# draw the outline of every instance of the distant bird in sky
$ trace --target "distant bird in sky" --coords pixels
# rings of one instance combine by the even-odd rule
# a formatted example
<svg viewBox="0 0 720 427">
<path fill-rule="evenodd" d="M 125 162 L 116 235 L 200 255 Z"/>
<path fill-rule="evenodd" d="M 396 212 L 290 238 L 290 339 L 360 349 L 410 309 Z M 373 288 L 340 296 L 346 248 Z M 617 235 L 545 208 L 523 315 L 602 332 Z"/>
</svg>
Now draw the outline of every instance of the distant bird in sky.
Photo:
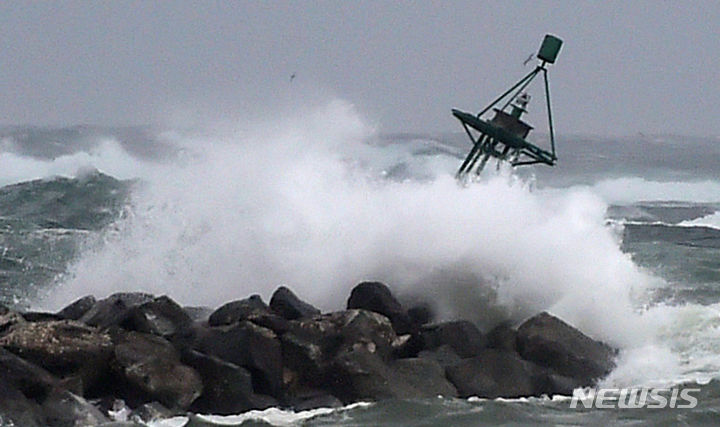
<svg viewBox="0 0 720 427">
<path fill-rule="evenodd" d="M 296 74 L 297 73 L 293 72 L 290 77 L 290 82 L 291 82 L 295 79 L 296 75 Z"/>
<path fill-rule="evenodd" d="M 533 59 L 534 55 L 534 53 L 531 53 L 528 57 L 523 63 L 523 66 L 525 66 Z"/>
</svg>

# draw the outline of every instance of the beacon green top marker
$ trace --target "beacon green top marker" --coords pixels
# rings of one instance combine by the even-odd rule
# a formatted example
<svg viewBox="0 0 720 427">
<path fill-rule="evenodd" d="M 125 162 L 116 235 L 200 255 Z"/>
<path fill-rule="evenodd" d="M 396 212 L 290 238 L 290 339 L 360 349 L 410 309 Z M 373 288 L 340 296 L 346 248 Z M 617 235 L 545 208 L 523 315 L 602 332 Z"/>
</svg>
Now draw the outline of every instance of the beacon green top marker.
<svg viewBox="0 0 720 427">
<path fill-rule="evenodd" d="M 491 156 L 514 166 L 538 164 L 554 165 L 557 159 L 556 155 L 548 79 L 546 66 L 555 62 L 563 42 L 558 37 L 548 34 L 544 39 L 536 57 L 541 61 L 536 68 L 524 77 L 479 113 L 475 115 L 453 109 L 452 113 L 460 121 L 473 144 L 471 151 L 465 159 L 456 175 L 458 179 L 465 180 L 473 171 L 477 176 L 481 171 Z M 526 138 L 533 127 L 521 120 L 522 114 L 526 112 L 530 97 L 525 91 L 536 76 L 543 73 L 550 142 L 550 152 L 527 141 Z M 486 121 L 481 117 L 491 109 L 496 113 L 492 119 Z M 508 99 L 501 108 L 493 108 L 505 99 Z"/>
</svg>

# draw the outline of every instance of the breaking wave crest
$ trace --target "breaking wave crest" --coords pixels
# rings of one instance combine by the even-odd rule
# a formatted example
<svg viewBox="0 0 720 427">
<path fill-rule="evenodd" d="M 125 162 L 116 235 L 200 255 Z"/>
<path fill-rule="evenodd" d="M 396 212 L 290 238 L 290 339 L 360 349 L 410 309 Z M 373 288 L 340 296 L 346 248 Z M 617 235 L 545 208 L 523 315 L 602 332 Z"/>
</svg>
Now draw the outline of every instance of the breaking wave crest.
<svg viewBox="0 0 720 427">
<path fill-rule="evenodd" d="M 590 187 L 540 191 L 502 168 L 465 187 L 458 185 L 451 174 L 457 160 L 443 154 L 413 155 L 396 147 L 367 144 L 374 134 L 347 102 L 335 101 L 322 108 L 274 122 L 229 126 L 220 131 L 176 139 L 183 155 L 172 163 L 140 164 L 145 184 L 134 191 L 129 215 L 109 229 L 100 242 L 92 242 L 42 303 L 55 308 L 85 294 L 100 296 L 124 290 L 142 290 L 158 294 L 166 293 L 184 304 L 213 306 L 258 292 L 266 299 L 281 283 L 290 286 L 299 296 L 328 311 L 343 308 L 350 289 L 361 280 L 384 280 L 404 299 L 432 302 L 440 318 L 460 317 L 473 319 L 486 328 L 504 319 L 518 321 L 541 310 L 551 311 L 592 336 L 623 348 L 623 366 L 640 366 L 646 352 L 674 355 L 664 372 L 672 376 L 686 357 L 676 352 L 666 330 L 681 312 L 645 308 L 644 292 L 662 282 L 636 266 L 620 248 L 620 234 L 606 223 L 607 201 Z M 621 370 L 610 380 L 621 383 L 635 381 L 636 372 Z M 404 165 L 405 177 L 387 173 L 398 165 Z M 659 374 L 645 366 L 649 379 Z M 412 176 L 416 170 L 424 170 L 421 177 Z"/>
</svg>

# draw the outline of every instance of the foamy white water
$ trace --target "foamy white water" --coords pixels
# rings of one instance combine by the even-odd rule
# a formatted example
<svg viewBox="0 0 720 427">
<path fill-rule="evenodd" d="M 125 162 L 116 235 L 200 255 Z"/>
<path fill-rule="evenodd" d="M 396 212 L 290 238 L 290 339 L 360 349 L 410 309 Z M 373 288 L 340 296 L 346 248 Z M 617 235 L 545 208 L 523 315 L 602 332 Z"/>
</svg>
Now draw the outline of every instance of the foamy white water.
<svg viewBox="0 0 720 427">
<path fill-rule="evenodd" d="M 684 221 L 678 224 L 681 226 L 699 226 L 712 228 L 720 230 L 720 212 L 715 212 L 715 213 L 693 220 Z"/>
<path fill-rule="evenodd" d="M 619 386 L 678 380 L 720 371 L 720 358 L 709 353 L 693 353 L 692 339 L 673 328 L 693 310 L 708 316 L 706 307 L 645 307 L 645 292 L 664 283 L 636 266 L 620 248 L 619 236 L 604 222 L 608 202 L 666 195 L 710 199 L 718 183 L 649 183 L 640 179 L 606 181 L 591 187 L 538 190 L 506 171 L 490 172 L 482 180 L 462 188 L 451 175 L 457 163 L 442 156 L 413 159 L 396 147 L 386 148 L 365 144 L 374 134 L 347 102 L 333 102 L 322 108 L 284 119 L 282 129 L 272 122 L 224 128 L 222 132 L 176 139 L 184 154 L 173 164 L 124 164 L 122 154 L 117 166 L 110 159 L 106 171 L 117 170 L 142 177 L 147 184 L 135 192 L 130 215 L 106 233 L 102 242 L 89 245 L 61 285 L 57 286 L 42 304 L 56 308 L 86 294 L 101 296 L 124 290 L 139 290 L 170 295 L 182 303 L 211 306 L 259 292 L 266 300 L 278 285 L 287 285 L 303 298 L 327 311 L 343 308 L 350 289 L 361 280 L 383 280 L 402 295 L 414 295 L 436 303 L 440 316 L 470 318 L 488 325 L 502 316 L 517 320 L 547 309 L 594 337 L 604 340 L 623 349 L 617 369 L 606 381 Z M 410 162 L 410 170 L 425 170 L 424 179 L 386 180 L 382 176 L 389 157 Z M 705 323 L 696 333 L 716 339 L 714 330 Z"/>
<path fill-rule="evenodd" d="M 97 147 L 89 151 L 82 151 L 72 154 L 65 155 L 49 160 L 32 158 L 16 154 L 10 151 L 0 151 L 0 186 L 26 181 L 47 178 L 57 176 L 74 177 L 87 171 L 97 169 L 118 179 L 145 177 L 155 166 L 147 163 L 130 155 L 114 139 L 104 139 L 98 143 Z"/>
</svg>

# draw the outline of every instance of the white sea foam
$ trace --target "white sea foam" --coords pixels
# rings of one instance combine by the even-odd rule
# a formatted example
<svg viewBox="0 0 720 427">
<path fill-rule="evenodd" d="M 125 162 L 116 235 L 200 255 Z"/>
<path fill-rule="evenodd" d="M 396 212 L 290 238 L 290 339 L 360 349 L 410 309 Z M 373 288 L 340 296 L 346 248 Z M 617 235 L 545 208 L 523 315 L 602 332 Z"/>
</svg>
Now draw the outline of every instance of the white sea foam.
<svg viewBox="0 0 720 427">
<path fill-rule="evenodd" d="M 692 220 L 683 221 L 677 225 L 683 226 L 692 227 L 700 226 L 712 228 L 720 230 L 720 212 L 715 212 L 715 213 L 699 218 Z"/>
<path fill-rule="evenodd" d="M 418 294 L 436 304 L 442 317 L 463 317 L 489 322 L 505 315 L 517 320 L 547 309 L 592 336 L 623 348 L 620 365 L 609 381 L 621 386 L 693 373 L 686 366 L 693 356 L 677 349 L 684 337 L 661 332 L 664 326 L 670 327 L 682 312 L 671 308 L 640 311 L 646 289 L 659 284 L 657 279 L 642 271 L 621 251 L 617 234 L 604 221 L 608 201 L 643 198 L 678 199 L 697 188 L 693 196 L 706 201 L 716 183 L 701 183 L 677 193 L 664 184 L 644 193 L 631 189 L 636 185 L 648 191 L 648 182 L 616 180 L 590 187 L 538 191 L 506 171 L 489 172 L 485 178 L 463 189 L 451 176 L 455 161 L 442 157 L 403 157 L 402 152 L 393 152 L 392 161 L 410 161 L 412 170 L 426 168 L 429 179 L 382 180 L 389 153 L 364 142 L 373 134 L 348 103 L 333 102 L 323 108 L 278 121 L 240 127 L 243 131 L 224 130 L 216 135 L 178 139 L 186 154 L 181 163 L 142 166 L 137 173 L 149 182 L 134 194 L 132 214 L 105 236 L 104 244 L 88 247 L 43 305 L 57 308 L 86 293 L 101 296 L 126 289 L 168 294 L 185 304 L 213 306 L 257 292 L 267 299 L 276 287 L 285 283 L 301 297 L 326 310 L 342 309 L 350 290 L 359 280 L 384 280 L 401 294 Z"/>
<path fill-rule="evenodd" d="M 194 415 L 193 417 L 201 422 L 209 425 L 226 426 L 238 426 L 250 421 L 262 422 L 273 426 L 282 427 L 299 425 L 306 421 L 317 417 L 350 410 L 372 406 L 372 403 L 362 402 L 358 402 L 339 408 L 320 408 L 304 411 L 283 410 L 278 408 L 270 408 L 263 410 L 252 410 L 241 414 L 224 416 L 210 415 Z M 167 419 L 158 420 L 149 424 L 152 427 L 176 427 L 184 426 L 189 421 L 189 417 L 175 417 Z"/>
<path fill-rule="evenodd" d="M 439 171 L 431 181 L 406 180 L 401 182 L 377 179 L 366 165 L 380 164 L 384 153 L 363 143 L 372 134 L 349 105 L 337 101 L 322 109 L 284 122 L 283 128 L 246 129 L 240 133 L 183 142 L 195 157 L 181 165 L 157 165 L 145 190 L 136 194 L 134 215 L 101 247 L 88 250 L 72 268 L 72 277 L 55 291 L 51 302 L 58 305 L 89 292 L 101 296 L 115 291 L 139 289 L 171 295 L 184 303 L 213 305 L 256 292 L 267 298 L 279 284 L 287 284 L 303 297 L 325 309 L 341 309 L 352 285 L 363 279 L 384 280 L 401 292 L 422 294 L 436 302 L 444 316 L 474 317 L 490 291 L 506 314 L 518 319 L 547 308 L 593 335 L 619 344 L 634 341 L 636 333 L 625 328 L 620 320 L 633 315 L 631 293 L 640 291 L 650 280 L 619 249 L 617 239 L 604 223 L 605 203 L 585 189 L 551 192 L 534 191 L 508 173 L 498 173 L 466 188 L 459 187 L 448 171 Z"/>
<path fill-rule="evenodd" d="M 703 203 L 711 203 L 720 202 L 720 182 L 716 180 L 708 180 L 681 182 L 659 182 L 636 177 L 626 177 L 624 178 L 607 179 L 598 182 L 588 188 L 609 203 L 620 204 L 627 204 L 642 201 L 653 201 L 658 200 Z"/>
<path fill-rule="evenodd" d="M 99 170 L 120 179 L 143 177 L 154 168 L 149 165 L 130 155 L 114 139 L 104 139 L 94 148 L 88 152 L 82 151 L 72 154 L 60 156 L 54 159 L 40 159 L 19 155 L 12 152 L 0 152 L 0 186 L 11 184 L 24 181 L 49 178 L 55 176 L 75 177 L 87 170 Z"/>
</svg>

